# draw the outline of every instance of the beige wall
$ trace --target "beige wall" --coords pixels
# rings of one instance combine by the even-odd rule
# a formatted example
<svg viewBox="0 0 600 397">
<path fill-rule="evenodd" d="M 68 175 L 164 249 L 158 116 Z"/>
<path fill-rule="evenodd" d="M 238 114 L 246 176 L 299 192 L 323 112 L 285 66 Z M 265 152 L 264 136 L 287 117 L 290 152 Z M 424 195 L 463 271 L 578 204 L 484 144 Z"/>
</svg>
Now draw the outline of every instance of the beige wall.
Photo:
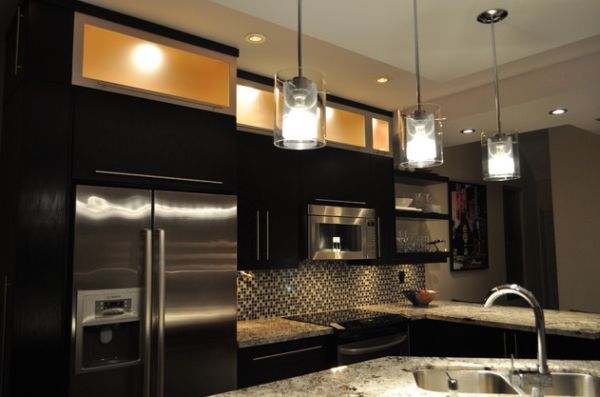
<svg viewBox="0 0 600 397">
<path fill-rule="evenodd" d="M 446 263 L 426 265 L 426 288 L 438 290 L 442 299 L 450 299 L 454 298 L 475 301 L 482 301 L 491 287 L 505 283 L 506 277 L 504 249 L 503 204 L 503 184 L 494 183 L 487 183 L 488 237 L 489 269 L 450 272 L 450 265 Z M 480 143 L 476 143 L 446 148 L 444 152 L 444 165 L 433 171 L 456 181 L 483 184 L 481 166 L 481 154 Z"/>
<path fill-rule="evenodd" d="M 600 256 L 598 252 L 600 245 L 600 234 L 598 228 L 600 224 L 600 136 L 571 126 L 566 126 L 550 129 L 550 150 L 554 220 L 560 310 L 574 309 L 600 312 Z"/>
</svg>

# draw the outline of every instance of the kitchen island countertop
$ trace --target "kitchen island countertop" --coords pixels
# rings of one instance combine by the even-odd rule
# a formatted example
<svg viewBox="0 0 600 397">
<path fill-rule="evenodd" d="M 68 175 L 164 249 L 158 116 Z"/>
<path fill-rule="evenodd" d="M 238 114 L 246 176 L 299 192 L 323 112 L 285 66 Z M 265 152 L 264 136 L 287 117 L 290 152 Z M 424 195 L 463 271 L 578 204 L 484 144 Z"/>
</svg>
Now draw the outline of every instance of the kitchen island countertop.
<svg viewBox="0 0 600 397">
<path fill-rule="evenodd" d="M 362 308 L 386 313 L 401 314 L 413 320 L 424 319 L 438 320 L 496 327 L 515 330 L 535 331 L 535 323 L 533 311 L 530 307 L 494 306 L 485 309 L 481 304 L 444 301 L 433 301 L 428 308 L 417 308 L 405 302 L 364 306 Z M 591 339 L 600 339 L 600 314 L 553 310 L 544 310 L 546 329 L 547 334 L 570 336 Z"/>
<path fill-rule="evenodd" d="M 331 397 L 437 397 L 446 396 L 447 393 L 428 391 L 417 387 L 411 371 L 422 369 L 441 369 L 445 370 L 474 369 L 509 370 L 511 364 L 509 359 L 434 358 L 426 357 L 386 357 L 347 366 L 331 369 L 270 383 L 220 394 L 219 397 L 249 397 L 280 396 L 295 397 L 308 396 Z M 551 372 L 580 372 L 600 377 L 600 361 L 548 360 Z M 519 370 L 535 371 L 536 360 L 515 360 L 515 368 Z M 469 393 L 469 397 L 501 397 L 507 394 L 487 394 Z"/>
</svg>

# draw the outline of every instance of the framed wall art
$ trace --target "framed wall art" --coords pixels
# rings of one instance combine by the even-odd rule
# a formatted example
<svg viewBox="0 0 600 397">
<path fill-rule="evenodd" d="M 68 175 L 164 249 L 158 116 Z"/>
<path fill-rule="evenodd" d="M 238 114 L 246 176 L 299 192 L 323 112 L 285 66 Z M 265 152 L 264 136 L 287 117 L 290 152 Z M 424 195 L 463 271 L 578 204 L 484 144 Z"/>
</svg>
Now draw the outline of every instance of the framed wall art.
<svg viewBox="0 0 600 397">
<path fill-rule="evenodd" d="M 450 229 L 451 251 L 450 262 L 451 270 L 456 271 L 480 269 L 488 268 L 487 215 L 486 186 L 477 184 L 450 181 L 449 190 L 451 210 Z"/>
</svg>

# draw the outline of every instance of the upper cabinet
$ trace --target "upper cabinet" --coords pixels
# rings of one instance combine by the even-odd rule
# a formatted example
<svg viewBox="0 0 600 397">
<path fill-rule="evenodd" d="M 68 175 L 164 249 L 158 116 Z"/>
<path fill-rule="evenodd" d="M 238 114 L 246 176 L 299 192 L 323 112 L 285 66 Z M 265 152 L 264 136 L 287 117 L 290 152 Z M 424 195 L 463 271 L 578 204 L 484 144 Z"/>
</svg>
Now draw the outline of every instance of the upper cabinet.
<svg viewBox="0 0 600 397">
<path fill-rule="evenodd" d="M 391 116 L 377 113 L 375 108 L 365 107 L 368 111 L 359 107 L 362 105 L 336 98 L 340 103 L 333 100 L 328 102 L 326 109 L 326 137 L 328 146 L 357 151 L 369 152 L 387 156 L 391 156 Z M 263 82 L 259 83 L 244 78 L 239 80 L 237 86 L 237 125 L 240 130 L 253 132 L 272 133 L 274 122 L 274 97 L 272 88 Z M 248 74 L 242 71 L 242 75 Z"/>
<path fill-rule="evenodd" d="M 236 94 L 236 58 L 232 56 L 115 23 L 75 12 L 73 51 L 72 84 L 81 86 L 109 91 L 218 112 L 235 116 Z"/>
</svg>

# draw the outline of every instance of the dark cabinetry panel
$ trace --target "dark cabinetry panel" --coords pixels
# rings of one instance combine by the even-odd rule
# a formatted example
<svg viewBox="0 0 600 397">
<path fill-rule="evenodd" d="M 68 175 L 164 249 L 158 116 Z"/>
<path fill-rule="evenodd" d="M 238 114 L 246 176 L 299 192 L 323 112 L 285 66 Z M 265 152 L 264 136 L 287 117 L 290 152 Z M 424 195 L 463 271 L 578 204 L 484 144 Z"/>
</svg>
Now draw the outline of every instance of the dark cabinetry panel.
<svg viewBox="0 0 600 397">
<path fill-rule="evenodd" d="M 410 354 L 414 356 L 426 356 L 434 357 L 438 356 L 457 357 L 479 357 L 500 358 L 505 357 L 504 329 L 474 325 L 469 325 L 433 320 L 418 320 L 410 323 Z"/>
<path fill-rule="evenodd" d="M 272 137 L 242 132 L 237 132 L 237 138 L 238 222 L 238 268 L 243 269 L 272 268 L 296 266 L 299 261 L 301 202 L 299 198 L 299 153 L 274 147 Z"/>
<path fill-rule="evenodd" d="M 507 358 L 512 355 L 516 358 L 537 358 L 537 337 L 535 332 L 517 331 L 499 328 L 431 320 L 418 320 L 410 323 L 410 336 L 411 356 L 438 356 Z M 600 340 L 596 340 L 558 335 L 546 335 L 547 353 L 549 359 L 596 360 L 600 359 Z"/>
<path fill-rule="evenodd" d="M 240 349 L 238 351 L 238 387 L 241 388 L 306 374 L 326 369 L 331 367 L 335 359 L 334 345 L 329 337 L 323 336 L 294 341 Z"/>
<path fill-rule="evenodd" d="M 589 339 L 558 335 L 546 335 L 547 351 L 548 358 L 553 359 L 595 360 L 600 360 L 600 339 Z M 508 355 L 512 354 L 517 358 L 537 358 L 537 336 L 535 332 L 515 331 L 508 331 L 509 348 Z"/>
<path fill-rule="evenodd" d="M 369 191 L 371 196 L 370 201 L 375 208 L 377 213 L 378 231 L 378 258 L 377 262 L 383 264 L 394 263 L 393 259 L 395 255 L 395 235 L 394 200 L 394 182 L 393 159 L 387 157 L 372 155 L 370 162 L 370 173 L 369 177 L 370 185 Z"/>
<path fill-rule="evenodd" d="M 231 116 L 123 95 L 74 86 L 74 154 L 73 173 L 75 178 L 86 181 L 98 181 L 121 182 L 125 179 L 144 185 L 156 185 L 158 181 L 162 187 L 173 187 L 197 190 L 230 192 L 234 190 L 235 118 Z M 165 177 L 164 179 L 136 177 L 110 174 L 100 174 L 96 171 L 103 171 Z"/>
<path fill-rule="evenodd" d="M 331 203 L 338 205 L 370 206 L 369 173 L 370 155 L 365 153 L 328 147 L 323 149 L 300 152 L 301 170 L 302 195 L 305 202 L 324 203 L 320 200 L 331 200 Z M 343 201 L 352 201 L 356 203 L 347 204 Z M 336 204 L 335 201 L 342 201 Z"/>
</svg>

